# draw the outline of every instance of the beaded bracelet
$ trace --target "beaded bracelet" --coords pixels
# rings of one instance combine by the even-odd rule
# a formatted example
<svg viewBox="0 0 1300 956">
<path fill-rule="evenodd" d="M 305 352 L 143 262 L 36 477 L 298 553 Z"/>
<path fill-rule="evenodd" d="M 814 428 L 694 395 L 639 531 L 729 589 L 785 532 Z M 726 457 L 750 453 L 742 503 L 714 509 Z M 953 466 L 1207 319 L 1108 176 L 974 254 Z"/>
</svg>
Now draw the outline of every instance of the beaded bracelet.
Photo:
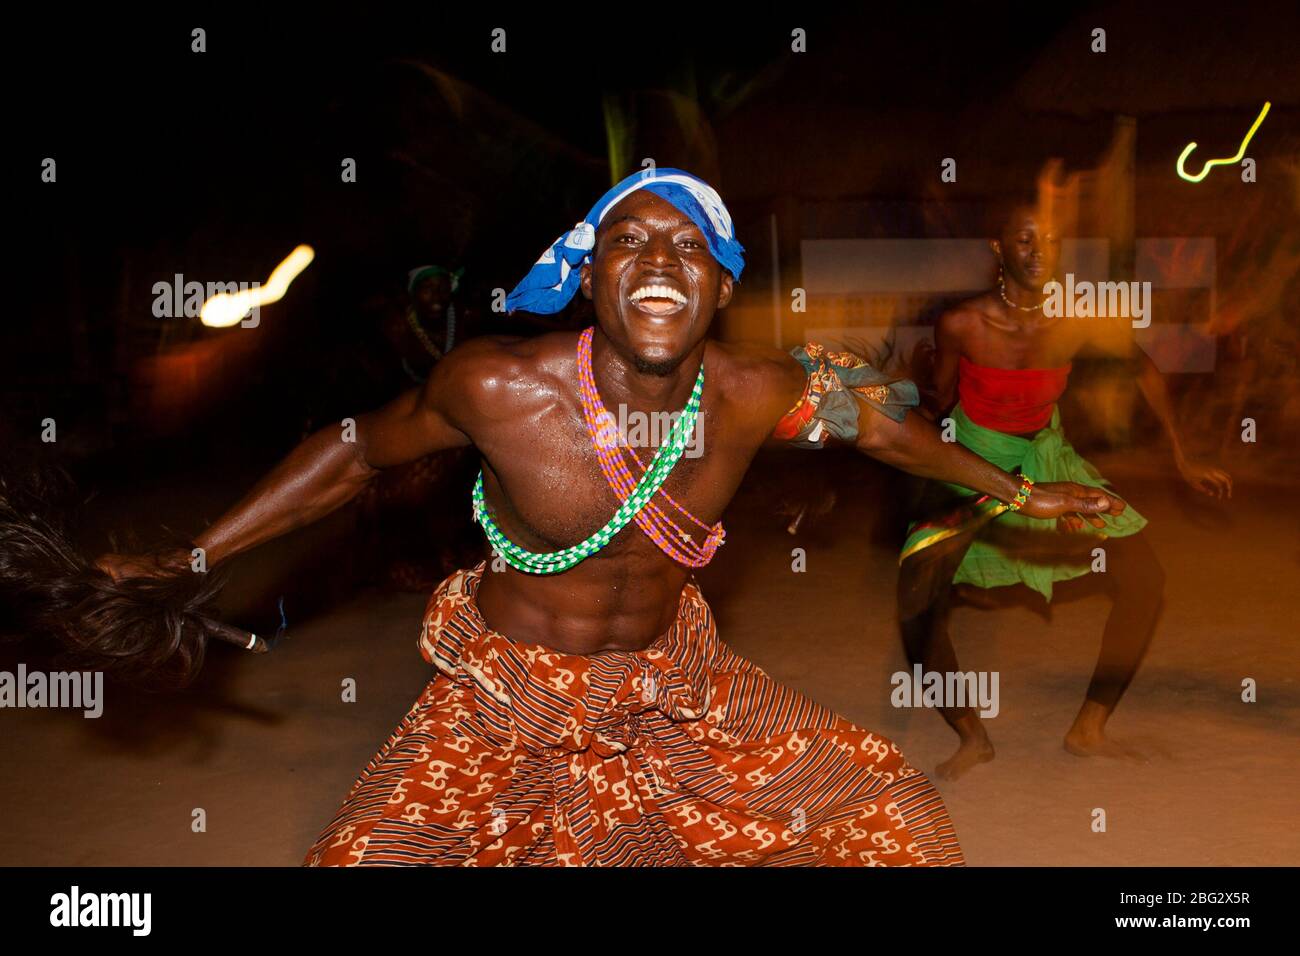
<svg viewBox="0 0 1300 956">
<path fill-rule="evenodd" d="M 1028 500 L 1034 484 L 1033 480 L 1027 476 L 1021 474 L 1021 485 L 1014 499 L 1007 504 L 1010 511 L 1017 511 L 1021 510 Z"/>
</svg>

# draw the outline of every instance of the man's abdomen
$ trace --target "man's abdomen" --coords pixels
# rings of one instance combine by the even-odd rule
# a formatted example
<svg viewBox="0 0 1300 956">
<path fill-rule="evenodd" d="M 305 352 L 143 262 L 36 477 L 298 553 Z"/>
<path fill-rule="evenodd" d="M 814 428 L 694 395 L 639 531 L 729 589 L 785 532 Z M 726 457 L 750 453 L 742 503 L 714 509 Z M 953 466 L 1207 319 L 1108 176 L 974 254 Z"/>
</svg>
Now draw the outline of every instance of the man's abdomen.
<svg viewBox="0 0 1300 956">
<path fill-rule="evenodd" d="M 514 570 L 501 559 L 489 559 L 477 597 L 479 607 L 489 627 L 518 641 L 539 644 L 570 654 L 588 654 L 614 650 L 633 651 L 644 649 L 672 625 L 689 571 L 671 562 L 646 539 L 608 554 L 596 556 L 559 575 L 534 575 Z M 628 529 L 643 539 L 638 528 Z"/>
</svg>

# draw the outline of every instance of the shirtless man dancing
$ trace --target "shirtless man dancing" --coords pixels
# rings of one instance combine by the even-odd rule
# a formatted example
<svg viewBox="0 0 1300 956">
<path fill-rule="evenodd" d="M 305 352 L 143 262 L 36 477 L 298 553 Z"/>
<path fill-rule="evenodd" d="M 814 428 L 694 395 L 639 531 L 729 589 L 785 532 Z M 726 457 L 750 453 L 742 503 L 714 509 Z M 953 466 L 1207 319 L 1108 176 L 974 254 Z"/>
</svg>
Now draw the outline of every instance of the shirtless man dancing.
<svg viewBox="0 0 1300 956">
<path fill-rule="evenodd" d="M 728 213 L 714 189 L 686 172 L 662 169 L 622 181 L 547 251 L 508 300 L 512 308 L 555 313 L 579 290 L 594 303 L 598 325 L 580 334 L 558 332 L 527 340 L 492 336 L 466 342 L 436 365 L 425 385 L 356 420 L 354 443 L 332 426 L 309 437 L 198 539 L 210 566 L 325 516 L 354 496 L 382 470 L 450 448 L 473 445 L 483 461 L 474 509 L 498 556 L 444 580 L 429 601 L 419 645 L 438 673 L 364 773 L 306 858 L 311 865 L 385 864 L 934 865 L 964 862 L 948 814 L 932 785 L 889 743 L 780 684 L 723 645 L 690 570 L 706 563 L 722 540 L 721 515 L 765 440 L 844 441 L 897 468 L 987 492 L 1038 518 L 1123 512 L 1124 503 L 1100 490 L 1070 483 L 1029 485 L 951 442 L 909 408 L 918 402 L 911 382 L 891 382 L 850 356 L 811 345 L 792 354 L 707 340 L 714 313 L 727 305 L 744 264 Z M 680 413 L 669 439 L 640 453 L 606 428 L 617 405 L 630 414 Z M 183 556 L 102 556 L 98 564 L 115 577 L 167 574 Z M 691 428 L 703 455 L 681 454 Z"/>
</svg>

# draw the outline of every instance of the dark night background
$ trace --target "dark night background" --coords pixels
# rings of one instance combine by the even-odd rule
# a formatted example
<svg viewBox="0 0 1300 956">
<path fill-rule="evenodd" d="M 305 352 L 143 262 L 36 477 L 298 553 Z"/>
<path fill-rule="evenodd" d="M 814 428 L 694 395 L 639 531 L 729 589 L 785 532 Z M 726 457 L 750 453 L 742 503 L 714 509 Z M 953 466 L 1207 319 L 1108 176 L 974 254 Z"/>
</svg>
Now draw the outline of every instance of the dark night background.
<svg viewBox="0 0 1300 956">
<path fill-rule="evenodd" d="M 308 433 L 375 406 L 411 386 L 380 326 L 404 300 L 407 269 L 430 261 L 466 269 L 456 305 L 473 333 L 537 334 L 553 324 L 492 312 L 493 290 L 510 290 L 549 243 L 646 157 L 702 175 L 729 204 L 748 263 L 734 302 L 714 323 L 718 337 L 792 348 L 811 330 L 927 332 L 944 306 L 993 283 L 912 289 L 890 321 L 871 313 L 874 290 L 811 294 L 807 314 L 791 312 L 791 290 L 811 284 L 809 244 L 828 239 L 986 240 L 989 210 L 1025 191 L 1053 158 L 1080 190 L 1079 238 L 1107 240 L 1110 276 L 1131 279 L 1141 238 L 1213 240 L 1212 286 L 1158 290 L 1155 322 L 1167 331 L 1200 326 L 1211 360 L 1166 375 L 1190 453 L 1233 473 L 1235 500 L 1211 501 L 1178 481 L 1165 439 L 1123 360 L 1079 360 L 1060 408 L 1068 435 L 1145 516 L 1169 581 L 1166 620 L 1116 722 L 1149 734 L 1153 763 L 1079 765 L 1059 739 L 1093 665 L 1107 603 L 1085 590 L 1047 606 L 958 610 L 962 660 L 1009 673 L 998 760 L 943 793 L 974 865 L 1270 865 L 1296 862 L 1294 738 L 1300 719 L 1294 647 L 1300 469 L 1300 8 L 1289 3 L 920 4 L 547 5 L 526 16 L 495 5 L 146 11 L 126 6 L 6 10 L 5 217 L 11 248 L 8 306 L 0 323 L 0 464 L 64 467 L 76 488 L 51 508 L 80 516 L 77 542 L 87 555 L 199 533 Z M 233 559 L 222 616 L 266 636 L 286 618 L 291 639 L 261 658 L 221 645 L 185 694 L 153 697 L 110 685 L 104 720 L 48 709 L 6 712 L 0 748 L 0 865 L 293 865 L 430 675 L 412 647 L 428 588 L 388 594 L 378 573 L 393 541 L 350 504 L 321 522 Z M 894 623 L 898 550 L 916 482 L 848 450 L 807 455 L 784 449 L 760 455 L 725 517 L 729 545 L 700 578 L 726 640 L 789 686 L 895 741 L 927 773 L 952 747 L 938 716 L 889 706 L 888 673 L 906 664 Z M 155 318 L 154 282 L 259 281 L 300 242 L 317 258 L 254 328 L 205 329 L 195 318 Z M 439 485 L 402 520 L 424 556 L 444 560 L 440 515 L 483 546 L 468 524 L 470 470 L 462 488 Z M 1198 159 L 1231 156 L 1266 99 L 1273 107 L 1249 148 L 1259 180 L 1247 185 L 1231 165 L 1192 185 L 1174 175 L 1178 153 L 1195 139 Z M 25 639 L 0 645 L 0 670 L 47 665 L 49 647 Z M 827 507 L 791 538 L 791 490 Z M 1114 832 L 1092 833 L 1085 807 L 1112 809 Z M 1173 271 L 1205 266 L 1191 246 L 1173 245 Z M 265 913 L 223 892 L 211 914 Z M 193 834 L 189 815 L 199 805 L 211 811 L 212 833 Z M 579 301 L 554 324 L 580 329 L 590 318 Z M 791 574 L 791 543 L 808 548 L 809 574 Z M 1260 704 L 1241 703 L 1242 676 L 1260 680 Z M 925 384 L 917 352 L 891 357 Z M 958 182 L 939 182 L 942 158 L 958 159 Z M 1260 442 L 1243 444 L 1239 421 L 1257 419 Z M 363 688 L 355 704 L 339 701 L 342 678 Z M 1089 51 L 1092 28 L 1107 29 L 1107 52 Z M 344 157 L 357 160 L 357 182 L 339 181 Z M 191 53 L 192 28 L 205 28 L 207 52 Z M 791 52 L 793 28 L 807 30 L 807 53 Z M 57 160 L 57 183 L 40 181 L 45 158 Z M 490 51 L 495 27 L 506 29 L 506 53 Z M 57 422 L 57 442 L 40 441 L 44 419 Z"/>
<path fill-rule="evenodd" d="M 481 332 L 540 332 L 539 324 L 491 312 L 492 289 L 510 289 L 547 243 L 643 157 L 693 170 L 716 185 L 731 208 L 749 263 L 737 300 L 716 326 L 723 337 L 771 341 L 772 223 L 777 224 L 781 289 L 800 285 L 800 240 L 824 238 L 981 236 L 986 204 L 1022 190 L 1051 156 L 1077 171 L 1099 164 L 1121 115 L 1136 118 L 1137 234 L 1217 236 L 1221 278 L 1265 258 L 1295 199 L 1295 181 L 1277 173 L 1296 146 L 1295 4 L 1215 5 L 879 7 L 844 13 L 771 5 L 679 17 L 611 7 L 544 16 L 438 10 L 344 13 L 91 13 L 72 22 L 53 11 L 15 31 L 10 43 L 40 68 L 11 67 L 9 232 L 19 248 L 3 342 L 0 440 L 9 451 L 63 464 L 101 504 L 91 510 L 90 541 L 124 530 L 115 492 L 156 493 L 132 529 L 149 541 L 162 523 L 192 535 L 310 429 L 380 403 L 411 383 L 386 376 L 371 302 L 401 295 L 406 269 L 427 261 L 466 266 L 461 300 Z M 260 328 L 211 330 L 192 319 L 154 319 L 152 284 L 180 272 L 188 278 L 261 280 L 296 243 L 311 243 L 318 256 L 282 302 L 263 308 Z M 1264 98 L 1274 107 L 1251 152 L 1266 169 L 1252 210 L 1229 199 L 1231 170 L 1193 188 L 1171 177 L 1172 159 L 1193 135 L 1206 156 L 1229 155 Z M 1291 320 L 1273 312 L 1263 340 L 1294 367 L 1294 298 L 1284 297 Z M 959 156 L 959 182 L 939 187 L 938 162 Z M 199 514 L 171 490 L 179 485 L 211 496 Z M 1092 26 L 1107 27 L 1107 53 L 1088 52 Z M 36 442 L 44 418 L 57 420 L 58 445 Z M 808 53 L 790 52 L 790 29 L 808 30 Z M 57 159 L 57 184 L 40 183 L 40 161 Z M 357 160 L 358 182 L 340 183 L 341 158 Z M 191 28 L 207 29 L 207 53 L 191 53 Z M 491 29 L 507 29 L 507 53 L 491 53 Z M 786 321 L 783 347 L 802 341 L 798 322 Z M 1156 433 L 1148 413 L 1137 435 Z"/>
</svg>

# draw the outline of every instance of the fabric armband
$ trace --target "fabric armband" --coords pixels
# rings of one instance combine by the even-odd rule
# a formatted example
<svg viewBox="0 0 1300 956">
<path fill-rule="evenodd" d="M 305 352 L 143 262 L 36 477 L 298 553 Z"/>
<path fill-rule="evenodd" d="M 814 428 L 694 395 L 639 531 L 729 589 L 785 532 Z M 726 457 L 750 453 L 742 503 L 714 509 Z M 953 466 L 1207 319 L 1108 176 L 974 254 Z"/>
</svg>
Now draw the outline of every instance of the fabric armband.
<svg viewBox="0 0 1300 956">
<path fill-rule="evenodd" d="M 791 354 L 808 372 L 808 380 L 801 399 L 777 424 L 772 434 L 775 438 L 788 441 L 798 447 L 815 449 L 824 447 L 827 438 L 852 443 L 857 438 L 859 407 L 855 395 L 875 410 L 897 422 L 902 422 L 908 409 L 919 405 L 919 391 L 910 379 L 892 380 L 852 352 L 827 351 L 820 343 L 811 342 L 791 350 Z"/>
</svg>

